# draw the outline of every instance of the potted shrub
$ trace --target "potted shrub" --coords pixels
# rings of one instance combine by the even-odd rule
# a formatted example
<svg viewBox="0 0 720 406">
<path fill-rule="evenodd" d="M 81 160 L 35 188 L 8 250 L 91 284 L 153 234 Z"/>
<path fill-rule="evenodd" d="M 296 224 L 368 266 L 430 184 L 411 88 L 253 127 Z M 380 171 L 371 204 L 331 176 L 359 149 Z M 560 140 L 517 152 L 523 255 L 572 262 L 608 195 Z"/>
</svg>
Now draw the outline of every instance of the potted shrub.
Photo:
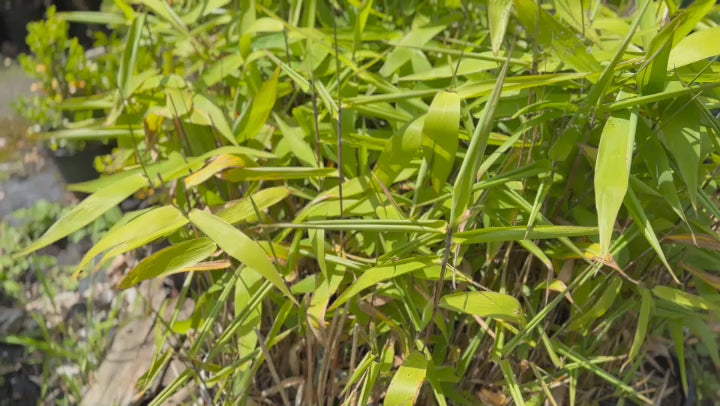
<svg viewBox="0 0 720 406">
<path fill-rule="evenodd" d="M 29 23 L 26 41 L 30 54 L 19 55 L 19 62 L 27 74 L 38 80 L 32 86 L 32 96 L 17 99 L 15 107 L 19 114 L 35 124 L 28 132 L 32 136 L 42 137 L 44 133 L 64 128 L 72 128 L 73 124 L 79 122 L 87 123 L 95 118 L 97 112 L 87 109 L 66 109 L 60 104 L 69 98 L 91 96 L 108 88 L 112 82 L 106 73 L 102 75 L 100 65 L 105 61 L 89 59 L 77 38 L 69 38 L 69 23 L 57 16 L 55 7 L 51 6 L 47 11 L 46 20 Z M 45 143 L 46 149 L 53 159 L 65 181 L 69 183 L 81 182 L 95 178 L 98 174 L 94 167 L 95 156 L 111 153 L 113 143 L 94 141 L 46 138 Z M 97 36 L 101 43 L 107 39 L 102 33 Z"/>
</svg>

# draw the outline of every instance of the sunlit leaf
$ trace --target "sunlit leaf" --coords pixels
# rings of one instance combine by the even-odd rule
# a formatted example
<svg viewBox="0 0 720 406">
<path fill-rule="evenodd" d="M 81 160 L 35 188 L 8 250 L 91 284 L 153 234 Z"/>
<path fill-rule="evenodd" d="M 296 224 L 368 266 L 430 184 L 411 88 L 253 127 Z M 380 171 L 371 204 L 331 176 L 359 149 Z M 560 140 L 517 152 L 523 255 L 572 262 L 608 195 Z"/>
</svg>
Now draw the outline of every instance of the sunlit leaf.
<svg viewBox="0 0 720 406">
<path fill-rule="evenodd" d="M 451 294 L 442 297 L 440 303 L 442 307 L 447 309 L 481 317 L 487 317 L 496 318 L 521 323 L 524 321 L 520 303 L 512 296 L 495 292 L 479 291 L 481 292 L 467 292 Z"/>
<path fill-rule="evenodd" d="M 440 192 L 452 170 L 458 145 L 458 136 L 460 117 L 460 99 L 456 93 L 440 91 L 435 97 L 424 119 L 422 145 L 424 157 L 429 166 L 432 183 L 436 193 Z"/>
<path fill-rule="evenodd" d="M 279 69 L 276 69 L 272 76 L 260 87 L 254 99 L 245 125 L 238 137 L 239 142 L 254 138 L 266 123 L 269 117 L 276 100 L 279 75 Z"/>
<path fill-rule="evenodd" d="M 112 229 L 87 252 L 77 267 L 74 275 L 77 276 L 89 263 L 94 257 L 109 249 L 134 240 L 145 240 L 149 239 L 153 240 L 169 234 L 173 232 L 188 223 L 187 218 L 175 207 L 169 205 L 149 210 L 123 225 Z"/>
<path fill-rule="evenodd" d="M 384 406 L 409 406 L 414 405 L 423 383 L 427 372 L 426 367 L 427 361 L 424 355 L 418 352 L 412 352 L 399 369 L 395 373 L 388 387 L 384 402 Z"/>
<path fill-rule="evenodd" d="M 119 289 L 127 289 L 145 280 L 167 276 L 176 273 L 185 271 L 185 269 L 198 263 L 212 254 L 216 250 L 216 245 L 208 238 L 197 239 L 184 241 L 172 246 L 159 251 L 141 261 L 136 267 L 131 270 L 119 284 Z"/>
<path fill-rule="evenodd" d="M 608 254 L 616 219 L 628 188 L 630 168 L 632 158 L 635 134 L 637 126 L 637 114 L 633 112 L 624 112 L 612 115 L 607 121 L 604 126 L 599 145 L 594 178 L 596 207 L 598 215 L 598 222 L 601 256 L 604 257 Z"/>
<path fill-rule="evenodd" d="M 348 288 L 336 299 L 330 308 L 335 308 L 352 298 L 365 289 L 386 280 L 400 276 L 408 273 L 415 272 L 428 267 L 435 267 L 439 269 L 440 265 L 436 259 L 427 257 L 416 257 L 402 260 L 372 268 L 363 271 L 357 281 Z"/>
<path fill-rule="evenodd" d="M 510 0 L 490 0 L 488 3 L 488 17 L 493 54 L 497 55 L 501 47 L 505 34 L 513 2 Z"/>
<path fill-rule="evenodd" d="M 282 276 L 275 267 L 268 257 L 268 253 L 256 242 L 224 220 L 211 214 L 195 209 L 189 213 L 190 221 L 204 233 L 210 237 L 216 244 L 231 256 L 259 273 L 274 285 L 292 301 L 296 302 L 284 281 Z"/>
<path fill-rule="evenodd" d="M 398 45 L 387 57 L 384 64 L 380 70 L 381 76 L 388 76 L 392 74 L 403 65 L 411 59 L 412 51 L 411 46 L 425 45 L 431 39 L 445 28 L 444 26 L 434 26 L 432 27 L 419 28 L 411 31 L 398 43 Z"/>
<path fill-rule="evenodd" d="M 69 212 L 62 217 L 39 238 L 16 255 L 25 255 L 51 244 L 89 224 L 111 208 L 114 207 L 148 183 L 147 179 L 140 173 L 120 179 L 116 182 L 97 191 L 72 208 Z"/>
<path fill-rule="evenodd" d="M 524 226 L 492 227 L 485 228 L 455 233 L 452 238 L 456 243 L 463 244 L 473 244 L 502 241 L 511 241 L 527 239 L 531 240 L 577 236 L 588 236 L 597 235 L 598 229 L 594 227 L 566 226 L 557 226 L 543 225 L 533 227 L 530 231 Z"/>
</svg>

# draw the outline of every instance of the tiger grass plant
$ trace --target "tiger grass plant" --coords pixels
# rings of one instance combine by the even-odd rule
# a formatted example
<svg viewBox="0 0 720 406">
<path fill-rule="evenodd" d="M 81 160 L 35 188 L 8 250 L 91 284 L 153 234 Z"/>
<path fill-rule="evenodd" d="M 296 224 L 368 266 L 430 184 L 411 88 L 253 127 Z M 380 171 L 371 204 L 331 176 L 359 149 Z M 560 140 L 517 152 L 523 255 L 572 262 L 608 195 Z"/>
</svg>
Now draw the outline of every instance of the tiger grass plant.
<svg viewBox="0 0 720 406">
<path fill-rule="evenodd" d="M 718 188 L 720 79 L 718 10 L 713 1 L 589 0 L 390 1 L 114 0 L 100 12 L 58 13 L 65 20 L 108 25 L 125 36 L 124 44 L 108 50 L 120 60 L 113 91 L 61 101 L 64 109 L 94 109 L 105 117 L 46 134 L 59 139 L 117 139 L 118 147 L 100 180 L 70 185 L 70 189 L 91 194 L 22 252 L 27 255 L 79 229 L 135 194 L 153 195 L 151 208 L 130 212 L 88 252 L 75 271 L 78 277 L 97 271 L 113 257 L 158 241 L 170 242 L 129 271 L 118 289 L 180 272 L 185 275 L 177 308 L 192 298 L 193 314 L 185 320 L 177 310 L 158 324 L 158 353 L 137 387 L 148 392 L 173 358 L 188 367 L 171 384 L 148 396 L 158 406 L 185 385 L 207 404 L 402 405 L 678 404 L 681 400 L 712 405 L 717 396 L 720 253 Z M 654 376 L 647 368 L 659 346 L 675 361 L 677 372 Z"/>
</svg>

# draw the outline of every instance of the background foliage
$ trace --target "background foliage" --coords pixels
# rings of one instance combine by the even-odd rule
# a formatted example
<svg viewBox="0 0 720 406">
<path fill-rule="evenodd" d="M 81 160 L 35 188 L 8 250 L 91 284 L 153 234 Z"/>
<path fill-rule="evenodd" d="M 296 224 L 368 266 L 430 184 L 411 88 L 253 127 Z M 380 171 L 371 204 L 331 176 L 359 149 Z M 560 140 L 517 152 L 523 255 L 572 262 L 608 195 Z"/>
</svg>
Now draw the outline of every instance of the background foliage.
<svg viewBox="0 0 720 406">
<path fill-rule="evenodd" d="M 170 243 L 131 270 L 119 288 L 175 273 L 185 274 L 179 301 L 194 299 L 194 313 L 185 321 L 176 314 L 161 323 L 156 360 L 138 387 L 148 391 L 161 369 L 176 356 L 189 367 L 149 402 L 159 405 L 181 386 L 191 383 L 204 401 L 231 404 L 478 404 L 598 404 L 608 402 L 713 404 L 717 397 L 719 283 L 718 176 L 720 129 L 714 111 L 718 106 L 718 16 L 713 1 L 699 0 L 682 9 L 679 1 L 392 1 L 114 0 L 97 13 L 57 13 L 54 18 L 108 25 L 125 40 L 104 42 L 112 86 L 96 85 L 90 93 L 51 100 L 53 110 L 94 112 L 38 137 L 70 140 L 117 139 L 118 147 L 101 166 L 106 176 L 70 188 L 90 194 L 22 252 L 30 253 L 82 228 L 132 195 L 148 198 L 152 208 L 127 213 L 87 254 L 75 274 L 93 273 L 112 257 L 162 239 Z M 652 371 L 657 352 L 665 352 L 668 368 Z M 46 72 L 63 71 L 51 57 Z"/>
</svg>

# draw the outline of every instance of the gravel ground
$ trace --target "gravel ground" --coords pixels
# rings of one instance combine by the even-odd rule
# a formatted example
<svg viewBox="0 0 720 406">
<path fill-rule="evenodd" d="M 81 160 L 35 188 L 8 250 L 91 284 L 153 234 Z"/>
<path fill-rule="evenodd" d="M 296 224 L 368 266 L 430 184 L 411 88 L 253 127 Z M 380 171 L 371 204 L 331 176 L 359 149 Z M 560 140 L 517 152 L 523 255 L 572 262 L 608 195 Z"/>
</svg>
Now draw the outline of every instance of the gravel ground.
<svg viewBox="0 0 720 406">
<path fill-rule="evenodd" d="M 70 197 L 65 191 L 58 171 L 50 160 L 37 145 L 26 140 L 24 136 L 27 125 L 15 112 L 11 103 L 23 94 L 28 94 L 32 80 L 23 73 L 19 66 L 14 65 L 0 67 L 0 218 L 5 217 L 13 211 L 20 208 L 30 207 L 35 202 L 42 199 L 54 202 L 66 202 Z"/>
</svg>

